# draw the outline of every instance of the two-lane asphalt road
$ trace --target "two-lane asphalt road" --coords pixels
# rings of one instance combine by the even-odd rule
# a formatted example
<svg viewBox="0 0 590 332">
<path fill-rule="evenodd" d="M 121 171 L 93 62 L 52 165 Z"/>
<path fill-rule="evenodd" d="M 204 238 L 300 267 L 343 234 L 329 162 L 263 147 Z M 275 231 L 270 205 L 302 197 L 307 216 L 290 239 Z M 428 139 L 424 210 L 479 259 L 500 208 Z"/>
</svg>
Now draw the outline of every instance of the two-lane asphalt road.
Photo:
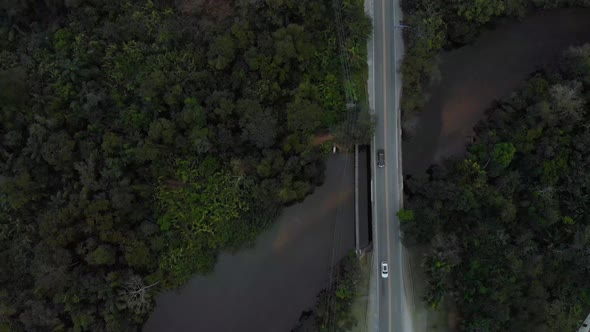
<svg viewBox="0 0 590 332">
<path fill-rule="evenodd" d="M 401 243 L 399 221 L 396 215 L 401 206 L 402 194 L 401 155 L 401 135 L 399 101 L 401 78 L 397 71 L 398 62 L 403 52 L 403 47 L 400 31 L 393 29 L 394 25 L 399 24 L 401 13 L 398 0 L 372 0 L 373 26 L 373 37 L 369 47 L 369 63 L 373 82 L 369 82 L 371 97 L 371 103 L 374 108 L 376 123 L 375 135 L 372 146 L 373 160 L 373 181 L 374 199 L 373 203 L 374 233 L 374 273 L 378 279 L 376 283 L 376 303 L 378 315 L 369 313 L 370 331 L 412 332 L 411 316 L 407 304 L 407 281 L 404 277 L 404 249 Z M 375 164 L 377 149 L 385 149 L 385 167 L 379 168 Z M 381 278 L 379 269 L 381 260 L 389 264 L 389 275 L 387 279 Z"/>
</svg>

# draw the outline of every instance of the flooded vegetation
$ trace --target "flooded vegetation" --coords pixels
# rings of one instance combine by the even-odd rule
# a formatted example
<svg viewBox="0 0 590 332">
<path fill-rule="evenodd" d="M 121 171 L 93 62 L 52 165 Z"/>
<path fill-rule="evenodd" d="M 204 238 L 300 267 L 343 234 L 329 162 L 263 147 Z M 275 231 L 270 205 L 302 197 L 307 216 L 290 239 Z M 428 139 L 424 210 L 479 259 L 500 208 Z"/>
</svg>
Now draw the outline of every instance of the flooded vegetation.
<svg viewBox="0 0 590 332">
<path fill-rule="evenodd" d="M 279 219 L 269 230 L 258 237 L 254 246 L 234 254 L 221 254 L 212 275 L 193 277 L 184 288 L 159 295 L 154 312 L 144 327 L 145 332 L 172 331 L 288 331 L 295 326 L 302 311 L 309 309 L 314 306 L 319 291 L 325 287 L 329 277 L 330 268 L 354 248 L 353 156 L 336 154 L 327 160 L 325 183 L 301 203 L 286 208 Z"/>
</svg>

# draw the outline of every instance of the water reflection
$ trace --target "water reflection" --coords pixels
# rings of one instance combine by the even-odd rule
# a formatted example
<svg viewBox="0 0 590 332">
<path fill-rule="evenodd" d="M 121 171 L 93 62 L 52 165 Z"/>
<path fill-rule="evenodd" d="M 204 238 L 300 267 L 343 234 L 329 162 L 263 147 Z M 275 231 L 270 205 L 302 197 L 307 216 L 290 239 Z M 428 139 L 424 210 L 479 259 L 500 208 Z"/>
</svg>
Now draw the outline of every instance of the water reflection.
<svg viewBox="0 0 590 332">
<path fill-rule="evenodd" d="M 273 249 L 277 252 L 286 249 L 289 245 L 294 243 L 305 234 L 317 223 L 321 223 L 324 219 L 329 218 L 336 213 L 338 208 L 353 200 L 353 188 L 348 187 L 344 192 L 337 193 L 337 192 L 332 193 L 320 202 L 320 209 L 312 216 L 305 218 L 298 216 L 285 217 L 285 222 L 280 223 L 278 233 L 273 243 Z"/>
</svg>

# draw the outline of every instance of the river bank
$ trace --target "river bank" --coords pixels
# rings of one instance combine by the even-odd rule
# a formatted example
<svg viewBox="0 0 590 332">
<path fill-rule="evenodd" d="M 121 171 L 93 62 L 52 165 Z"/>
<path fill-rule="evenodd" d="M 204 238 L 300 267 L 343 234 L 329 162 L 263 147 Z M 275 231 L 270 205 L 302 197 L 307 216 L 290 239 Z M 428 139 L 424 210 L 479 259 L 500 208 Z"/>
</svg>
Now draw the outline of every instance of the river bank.
<svg viewBox="0 0 590 332">
<path fill-rule="evenodd" d="M 184 287 L 175 292 L 168 292 L 158 296 L 156 308 L 144 328 L 144 332 L 175 331 L 266 331 L 270 332 L 289 331 L 296 323 L 301 313 L 314 305 L 319 291 L 325 287 L 329 277 L 329 269 L 350 250 L 354 248 L 353 155 L 336 154 L 329 157 L 326 163 L 326 178 L 324 184 L 302 202 L 285 209 L 277 222 L 258 238 L 254 246 L 235 254 L 221 253 L 213 274 L 195 277 Z"/>
<path fill-rule="evenodd" d="M 403 168 L 406 175 L 421 175 L 432 164 L 440 163 L 447 158 L 463 154 L 476 123 L 484 118 L 486 109 L 491 106 L 493 101 L 504 97 L 512 91 L 520 87 L 531 73 L 554 60 L 565 49 L 571 45 L 578 45 L 590 40 L 590 9 L 561 9 L 539 12 L 521 21 L 511 20 L 504 20 L 492 30 L 484 32 L 475 43 L 440 55 L 440 68 L 441 80 L 426 91 L 431 97 L 424 110 L 418 117 L 419 124 L 416 135 L 403 143 L 404 164 Z M 452 304 L 444 303 L 437 311 L 427 308 L 417 310 L 415 321 L 422 321 L 422 326 L 416 331 L 451 331 L 456 329 L 458 317 L 452 310 Z M 421 265 L 422 249 L 414 247 L 411 251 L 412 268 L 414 279 L 415 301 L 422 301 L 421 295 L 427 287 Z"/>
<path fill-rule="evenodd" d="M 440 55 L 440 68 L 441 80 L 427 90 L 427 94 L 432 96 L 418 119 L 417 135 L 403 143 L 403 168 L 405 174 L 418 174 L 424 172 L 432 163 L 439 163 L 446 158 L 461 154 L 475 124 L 484 118 L 484 112 L 495 99 L 499 99 L 519 87 L 534 70 L 552 61 L 566 48 L 571 45 L 578 45 L 590 40 L 590 9 L 561 9 L 545 11 L 537 13 L 520 21 L 505 19 L 492 30 L 485 32 L 472 44 Z"/>
</svg>

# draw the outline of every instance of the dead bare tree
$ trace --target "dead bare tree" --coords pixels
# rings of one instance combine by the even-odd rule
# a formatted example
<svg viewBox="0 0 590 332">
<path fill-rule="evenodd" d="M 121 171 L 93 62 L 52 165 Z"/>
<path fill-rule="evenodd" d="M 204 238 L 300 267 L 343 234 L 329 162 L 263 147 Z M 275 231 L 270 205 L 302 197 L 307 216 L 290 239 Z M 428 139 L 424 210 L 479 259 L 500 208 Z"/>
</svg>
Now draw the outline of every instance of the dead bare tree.
<svg viewBox="0 0 590 332">
<path fill-rule="evenodd" d="M 122 298 L 130 309 L 134 310 L 138 314 L 146 313 L 149 308 L 150 301 L 151 297 L 149 295 L 148 290 L 153 287 L 157 285 L 160 281 L 155 282 L 150 285 L 146 286 L 142 278 L 136 275 L 134 275 L 124 284 L 123 289 L 120 294 Z"/>
<path fill-rule="evenodd" d="M 567 85 L 557 84 L 550 87 L 549 91 L 552 98 L 553 110 L 561 117 L 570 118 L 575 120 L 580 119 L 584 110 L 584 100 L 581 93 L 582 87 L 581 82 L 575 81 Z"/>
<path fill-rule="evenodd" d="M 539 196 L 544 200 L 548 201 L 552 199 L 553 198 L 554 188 L 551 186 L 547 186 L 543 188 L 537 187 L 535 189 Z"/>
</svg>

